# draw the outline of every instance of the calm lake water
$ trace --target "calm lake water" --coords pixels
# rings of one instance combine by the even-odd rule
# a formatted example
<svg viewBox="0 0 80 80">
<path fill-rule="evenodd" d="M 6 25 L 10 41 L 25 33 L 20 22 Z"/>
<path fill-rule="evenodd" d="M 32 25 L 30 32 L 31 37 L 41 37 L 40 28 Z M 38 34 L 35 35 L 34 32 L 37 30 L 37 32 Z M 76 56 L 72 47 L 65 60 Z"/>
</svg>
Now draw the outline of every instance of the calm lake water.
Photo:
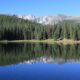
<svg viewBox="0 0 80 80">
<path fill-rule="evenodd" d="M 28 43 L 20 44 L 14 43 L 16 44 L 0 44 L 0 80 L 80 80 L 80 46 L 79 44 L 73 45 L 65 45 L 51 44 L 53 45 L 47 44 L 40 44 Z"/>
</svg>

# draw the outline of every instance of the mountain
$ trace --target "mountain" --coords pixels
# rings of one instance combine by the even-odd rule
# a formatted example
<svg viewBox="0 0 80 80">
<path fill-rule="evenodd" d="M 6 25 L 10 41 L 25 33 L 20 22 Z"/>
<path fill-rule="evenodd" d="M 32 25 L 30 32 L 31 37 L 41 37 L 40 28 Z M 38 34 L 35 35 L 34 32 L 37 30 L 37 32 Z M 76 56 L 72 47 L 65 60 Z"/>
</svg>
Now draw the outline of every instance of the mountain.
<svg viewBox="0 0 80 80">
<path fill-rule="evenodd" d="M 38 23 L 40 22 L 36 23 L 37 22 L 37 18 L 36 20 L 35 16 L 31 16 L 21 17 L 23 16 L 18 17 L 15 15 L 0 15 L 0 40 L 33 40 L 33 39 L 37 40 L 41 40 L 52 39 L 51 42 L 54 38 L 54 40 L 59 40 L 57 41 L 62 40 L 69 39 L 73 40 L 71 39 L 76 40 L 80 40 L 80 17 L 65 16 L 61 15 L 56 16 L 52 17 L 49 16 L 48 18 L 47 16 L 47 22 L 51 22 L 49 23 L 45 23 L 48 24 L 52 24 L 57 23 L 59 24 L 51 25 L 43 25 Z M 46 24 L 44 23 L 45 21 L 45 17 L 43 17 L 41 21 L 42 21 L 43 24 Z M 32 22 L 33 20 L 35 22 Z M 30 21 L 31 19 L 32 21 Z M 49 19 L 50 18 L 50 21 Z M 62 22 L 59 22 L 60 21 Z"/>
<path fill-rule="evenodd" d="M 59 15 L 51 16 L 44 16 L 38 17 L 40 16 L 27 15 L 17 15 L 18 18 L 22 18 L 26 20 L 27 19 L 31 21 L 43 24 L 48 25 L 46 24 L 51 24 L 51 25 L 55 23 L 57 23 L 64 20 L 72 20 L 79 21 L 80 23 L 80 16 L 68 16 L 61 14 L 57 14 Z"/>
</svg>

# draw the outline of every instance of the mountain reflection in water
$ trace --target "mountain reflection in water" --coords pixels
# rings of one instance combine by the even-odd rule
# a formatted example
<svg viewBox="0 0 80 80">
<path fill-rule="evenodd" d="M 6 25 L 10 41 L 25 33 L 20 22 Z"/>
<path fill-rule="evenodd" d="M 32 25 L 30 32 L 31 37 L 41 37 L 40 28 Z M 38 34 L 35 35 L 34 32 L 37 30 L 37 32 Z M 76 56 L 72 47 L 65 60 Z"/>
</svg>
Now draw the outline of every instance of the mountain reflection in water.
<svg viewBox="0 0 80 80">
<path fill-rule="evenodd" d="M 16 43 L 14 44 L 11 43 L 7 44 L 0 44 L 0 65 L 4 65 L 17 64 L 19 63 L 30 64 L 37 62 L 52 63 L 62 64 L 66 62 L 79 62 L 80 60 L 80 46 L 79 44 L 73 45 L 65 45 L 51 44 L 53 45 L 49 44 L 44 44 L 40 43 L 42 44 L 35 43 L 37 44 L 31 43 L 23 43 L 25 44 Z"/>
</svg>

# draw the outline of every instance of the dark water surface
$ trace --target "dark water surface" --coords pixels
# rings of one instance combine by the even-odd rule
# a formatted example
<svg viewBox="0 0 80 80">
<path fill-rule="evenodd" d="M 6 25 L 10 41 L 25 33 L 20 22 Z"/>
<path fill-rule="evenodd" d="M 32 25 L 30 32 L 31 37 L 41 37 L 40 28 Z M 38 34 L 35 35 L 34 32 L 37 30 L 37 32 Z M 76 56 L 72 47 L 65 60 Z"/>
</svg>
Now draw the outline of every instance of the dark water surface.
<svg viewBox="0 0 80 80">
<path fill-rule="evenodd" d="M 80 80 L 80 45 L 76 44 L 77 45 L 61 45 L 55 44 L 51 45 L 47 44 L 36 44 L 26 43 L 28 44 L 23 43 L 25 44 L 0 44 L 0 80 Z"/>
</svg>

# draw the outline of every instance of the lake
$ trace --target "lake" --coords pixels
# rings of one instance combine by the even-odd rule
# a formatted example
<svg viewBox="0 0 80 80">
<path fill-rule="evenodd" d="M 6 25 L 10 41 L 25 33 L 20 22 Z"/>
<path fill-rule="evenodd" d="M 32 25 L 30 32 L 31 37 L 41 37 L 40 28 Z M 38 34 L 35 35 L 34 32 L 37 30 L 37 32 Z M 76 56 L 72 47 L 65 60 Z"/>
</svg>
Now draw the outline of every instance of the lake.
<svg viewBox="0 0 80 80">
<path fill-rule="evenodd" d="M 15 44 L 11 43 L 7 43 L 9 44 L 0 44 L 0 80 L 80 80 L 80 46 L 79 44 L 71 45 L 54 44 L 32 43 L 13 43 Z"/>
</svg>

